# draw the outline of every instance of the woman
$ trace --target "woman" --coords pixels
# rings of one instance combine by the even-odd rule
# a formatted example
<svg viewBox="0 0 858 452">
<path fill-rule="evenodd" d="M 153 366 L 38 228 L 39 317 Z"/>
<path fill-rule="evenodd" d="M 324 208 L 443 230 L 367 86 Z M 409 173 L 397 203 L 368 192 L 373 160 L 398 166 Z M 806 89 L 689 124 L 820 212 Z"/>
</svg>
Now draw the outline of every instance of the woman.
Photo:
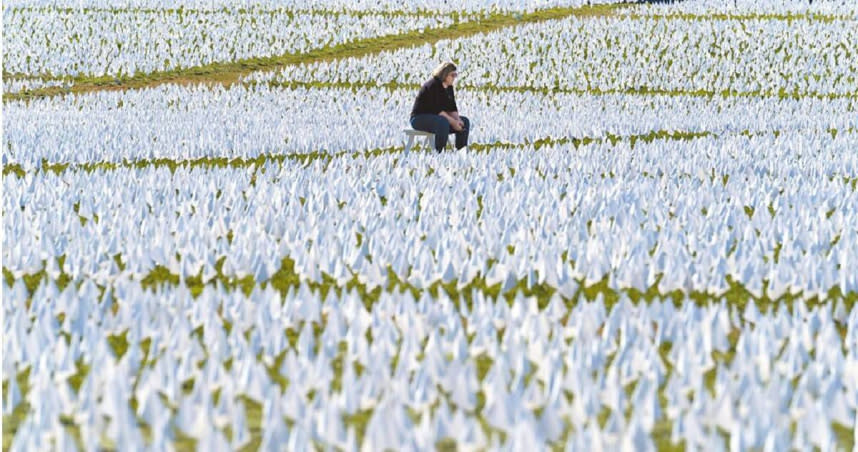
<svg viewBox="0 0 858 452">
<path fill-rule="evenodd" d="M 454 95 L 453 86 L 458 75 L 456 67 L 452 62 L 443 62 L 432 73 L 433 77 L 423 84 L 418 93 L 413 106 L 410 118 L 411 126 L 415 129 L 435 134 L 435 147 L 440 153 L 445 147 L 450 133 L 456 133 L 455 145 L 457 150 L 467 146 L 469 129 L 469 119 L 459 115 Z"/>
</svg>

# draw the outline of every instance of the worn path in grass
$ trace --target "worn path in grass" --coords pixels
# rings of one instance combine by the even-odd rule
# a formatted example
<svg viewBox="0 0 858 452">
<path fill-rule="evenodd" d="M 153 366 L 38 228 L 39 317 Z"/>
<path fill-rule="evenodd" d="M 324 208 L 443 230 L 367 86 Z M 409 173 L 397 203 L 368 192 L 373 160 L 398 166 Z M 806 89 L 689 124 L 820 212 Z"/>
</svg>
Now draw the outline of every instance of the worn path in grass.
<svg viewBox="0 0 858 452">
<path fill-rule="evenodd" d="M 642 85 L 625 88 L 608 88 L 604 89 L 596 87 L 580 88 L 561 86 L 550 87 L 544 86 L 477 84 L 458 84 L 457 89 L 462 90 L 507 93 L 531 93 L 544 95 L 571 94 L 585 96 L 625 95 L 650 96 L 724 98 L 770 98 L 799 100 L 804 99 L 819 99 L 824 100 L 847 99 L 858 100 L 858 92 L 829 92 L 789 90 L 783 86 L 775 90 L 750 90 L 742 91 L 726 89 L 683 89 L 667 89 Z M 340 89 L 344 90 L 371 89 L 403 90 L 416 91 L 421 85 L 417 83 L 383 82 L 368 82 L 364 81 L 346 82 L 285 80 L 259 81 L 248 80 L 240 83 L 244 86 L 266 85 L 272 88 L 287 89 Z M 848 104 L 849 112 L 858 106 Z"/>
<path fill-rule="evenodd" d="M 83 163 L 55 162 L 42 161 L 41 166 L 31 172 L 51 172 L 59 174 L 67 170 L 92 172 L 97 171 L 111 171 L 124 168 L 138 169 L 147 168 L 168 168 L 172 171 L 183 167 L 236 168 L 261 167 L 269 163 L 281 163 L 285 161 L 297 161 L 305 165 L 318 160 L 330 160 L 336 158 L 350 158 L 373 157 L 388 154 L 403 153 L 404 146 L 391 146 L 391 147 L 352 151 L 327 152 L 322 150 L 309 152 L 261 154 L 255 157 L 206 157 L 181 160 L 166 158 L 143 160 L 126 160 L 119 162 L 104 161 Z M 623 136 L 608 133 L 603 137 L 546 137 L 533 139 L 518 143 L 508 142 L 498 142 L 482 144 L 474 143 L 469 146 L 470 151 L 485 152 L 498 149 L 521 149 L 530 146 L 537 150 L 544 146 L 572 144 L 576 147 L 598 142 L 608 142 L 615 144 L 620 141 L 628 141 L 632 147 L 638 142 L 650 142 L 656 140 L 688 140 L 706 137 L 718 137 L 713 132 L 675 131 L 659 130 L 646 133 Z M 2 176 L 13 175 L 20 178 L 25 177 L 28 171 L 18 163 L 10 163 L 3 166 Z M 416 146 L 422 147 L 419 141 Z M 750 136 L 751 132 L 743 134 Z"/>
<path fill-rule="evenodd" d="M 254 166 L 260 168 L 270 163 L 282 163 L 286 161 L 295 161 L 306 165 L 318 160 L 330 160 L 336 158 L 366 158 L 389 154 L 398 154 L 403 152 L 404 146 L 392 146 L 358 151 L 344 151 L 334 152 L 322 151 L 260 154 L 254 157 L 205 157 L 181 160 L 167 158 L 136 160 L 124 160 L 119 162 L 101 161 L 82 163 L 42 161 L 39 168 L 27 170 L 18 163 L 8 163 L 3 167 L 2 175 L 23 178 L 29 173 L 48 172 L 60 174 L 68 170 L 92 172 L 97 171 L 110 171 L 122 169 L 167 168 L 174 172 L 177 168 L 199 167 L 214 168 L 248 168 Z M 545 146 L 553 146 L 570 144 L 576 147 L 601 142 L 609 142 L 613 144 L 622 141 L 628 141 L 633 149 L 637 142 L 651 142 L 655 140 L 690 140 L 708 137 L 715 138 L 722 136 L 710 131 L 694 131 L 656 130 L 645 133 L 622 136 L 609 133 L 596 137 L 545 137 L 526 140 L 522 142 L 512 142 L 474 143 L 469 146 L 469 150 L 475 152 L 485 152 L 502 149 L 522 149 L 532 146 L 536 151 Z M 776 130 L 768 131 L 754 131 L 746 130 L 731 135 L 749 137 L 770 134 L 777 136 L 782 132 Z M 858 130 L 849 128 L 844 130 L 830 129 L 823 131 L 834 137 L 842 133 L 855 134 Z M 858 183 L 858 177 L 844 174 L 839 176 L 855 190 Z M 419 140 L 416 146 L 426 152 Z"/>
<path fill-rule="evenodd" d="M 445 39 L 457 39 L 521 24 L 534 23 L 565 18 L 570 16 L 593 17 L 611 15 L 630 4 L 624 4 L 552 8 L 525 14 L 510 13 L 504 14 L 496 13 L 474 21 L 455 23 L 449 26 L 424 31 L 416 30 L 400 34 L 369 38 L 314 50 L 304 53 L 293 53 L 271 57 L 246 59 L 229 62 L 219 62 L 201 66 L 129 76 L 81 77 L 72 79 L 72 87 L 48 87 L 20 93 L 3 94 L 3 102 L 16 100 L 35 99 L 71 93 L 80 94 L 96 91 L 138 89 L 152 87 L 167 83 L 184 84 L 213 84 L 230 85 L 239 82 L 241 77 L 255 71 L 272 70 L 289 65 L 364 56 L 370 54 L 429 44 Z"/>
</svg>

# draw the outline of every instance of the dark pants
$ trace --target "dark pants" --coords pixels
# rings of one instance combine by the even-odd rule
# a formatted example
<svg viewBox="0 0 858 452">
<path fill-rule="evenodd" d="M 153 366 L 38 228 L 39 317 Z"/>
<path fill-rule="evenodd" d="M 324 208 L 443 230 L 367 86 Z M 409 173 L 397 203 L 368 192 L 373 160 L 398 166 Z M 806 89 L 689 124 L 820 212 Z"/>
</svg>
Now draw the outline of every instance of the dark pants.
<svg viewBox="0 0 858 452">
<path fill-rule="evenodd" d="M 428 114 L 419 114 L 411 118 L 411 126 L 416 130 L 428 132 L 435 134 L 435 148 L 440 152 L 446 147 L 449 133 L 456 133 L 455 144 L 456 149 L 460 149 L 468 145 L 468 137 L 470 124 L 468 117 L 460 116 L 461 121 L 464 123 L 464 129 L 460 132 L 453 132 L 449 123 L 442 115 Z"/>
</svg>

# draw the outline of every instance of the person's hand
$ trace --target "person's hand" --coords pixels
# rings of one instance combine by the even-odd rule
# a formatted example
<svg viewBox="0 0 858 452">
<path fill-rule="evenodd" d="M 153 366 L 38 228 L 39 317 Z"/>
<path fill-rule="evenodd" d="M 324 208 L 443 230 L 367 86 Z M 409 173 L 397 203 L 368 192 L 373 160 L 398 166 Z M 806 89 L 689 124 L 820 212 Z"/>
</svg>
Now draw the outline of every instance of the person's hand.
<svg viewBox="0 0 858 452">
<path fill-rule="evenodd" d="M 460 120 L 455 120 L 452 125 L 453 130 L 457 132 L 460 132 L 464 130 L 464 122 Z"/>
</svg>

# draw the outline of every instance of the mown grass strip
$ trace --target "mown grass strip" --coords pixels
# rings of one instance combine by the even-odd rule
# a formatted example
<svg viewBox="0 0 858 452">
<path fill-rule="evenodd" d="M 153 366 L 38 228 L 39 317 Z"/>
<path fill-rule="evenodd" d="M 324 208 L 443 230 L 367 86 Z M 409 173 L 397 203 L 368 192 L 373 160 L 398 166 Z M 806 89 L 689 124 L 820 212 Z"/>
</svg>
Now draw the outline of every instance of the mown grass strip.
<svg viewBox="0 0 858 452">
<path fill-rule="evenodd" d="M 644 20 L 648 19 L 659 20 L 706 21 L 784 21 L 788 22 L 801 21 L 808 21 L 828 23 L 838 21 L 856 21 L 858 18 L 852 16 L 840 14 L 802 13 L 746 13 L 742 14 L 728 13 L 714 13 L 706 14 L 684 13 L 654 14 L 642 14 L 634 12 L 620 15 L 623 18 L 627 18 L 635 20 Z"/>
<path fill-rule="evenodd" d="M 584 89 L 555 86 L 551 87 L 478 85 L 462 84 L 458 86 L 459 91 L 466 90 L 505 93 L 511 92 L 520 93 L 531 93 L 544 95 L 569 94 L 601 96 L 606 95 L 629 95 L 652 96 L 726 98 L 736 97 L 745 98 L 777 98 L 782 100 L 817 99 L 825 100 L 846 99 L 858 99 L 858 93 L 831 93 L 807 92 L 782 88 L 776 91 L 696 90 L 668 90 L 643 86 L 619 89 L 601 89 L 591 87 Z M 251 81 L 242 81 L 245 86 L 265 85 L 272 88 L 295 89 L 299 88 L 312 89 L 340 89 L 356 91 L 361 89 L 418 90 L 421 85 L 414 83 L 387 82 L 383 83 L 367 82 L 279 81 Z"/>
<path fill-rule="evenodd" d="M 282 15 L 293 19 L 299 15 L 340 16 L 350 16 L 358 18 L 374 17 L 378 16 L 396 18 L 430 18 L 443 16 L 437 12 L 425 10 L 411 11 L 383 11 L 336 9 L 301 9 L 287 8 L 265 9 L 243 8 L 233 9 L 225 8 L 206 10 L 187 8 L 171 8 L 163 9 L 141 8 L 91 8 L 17 7 L 8 11 L 21 11 L 37 13 L 68 14 L 95 14 L 99 13 L 114 14 L 150 14 L 162 16 L 176 15 L 180 17 L 192 14 L 220 14 L 266 16 Z M 97 78 L 82 76 L 55 75 L 48 73 L 33 74 L 8 72 L 4 69 L 2 73 L 5 81 L 26 81 L 31 80 L 67 82 L 70 86 L 82 80 L 101 80 Z M 471 14 L 453 11 L 442 15 L 456 23 L 460 23 L 477 19 L 483 15 L 478 13 Z M 112 78 L 107 76 L 101 78 L 111 80 L 116 84 L 116 80 L 123 81 L 123 77 Z"/>
<path fill-rule="evenodd" d="M 269 163 L 282 163 L 292 161 L 306 165 L 318 160 L 328 160 L 345 157 L 360 158 L 369 158 L 383 155 L 401 153 L 404 149 L 404 145 L 361 151 L 344 151 L 332 153 L 319 151 L 305 153 L 263 154 L 253 158 L 207 157 L 180 161 L 169 159 L 159 159 L 117 162 L 95 162 L 79 164 L 42 162 L 41 166 L 37 171 L 60 174 L 67 170 L 91 172 L 100 171 L 111 171 L 119 169 L 168 168 L 172 171 L 181 168 L 205 167 L 210 168 L 246 168 L 254 166 L 260 167 Z M 604 137 L 565 137 L 557 138 L 547 137 L 521 143 L 498 142 L 485 144 L 475 143 L 468 146 L 472 152 L 486 152 L 497 149 L 517 149 L 533 146 L 537 151 L 545 146 L 570 144 L 576 147 L 606 141 L 616 144 L 621 141 L 629 141 L 633 147 L 637 142 L 650 142 L 661 139 L 676 140 L 688 140 L 718 135 L 708 132 L 660 131 L 626 136 L 614 135 L 609 133 Z M 19 178 L 26 176 L 27 172 L 20 164 L 12 163 L 3 166 L 3 176 L 13 175 Z M 412 152 L 428 152 L 424 149 Z"/>
<path fill-rule="evenodd" d="M 398 10 L 362 10 L 343 8 L 334 9 L 293 8 L 274 7 L 276 8 L 252 7 L 229 8 L 225 7 L 206 9 L 180 7 L 176 8 L 120 7 L 90 7 L 78 8 L 47 6 L 19 6 L 6 9 L 11 13 L 20 12 L 70 14 L 76 15 L 105 13 L 110 14 L 149 14 L 166 16 L 171 15 L 185 15 L 195 14 L 199 15 L 220 14 L 264 16 L 265 15 L 284 15 L 290 17 L 306 14 L 333 15 L 348 15 L 358 17 L 378 16 L 391 17 L 430 17 L 445 16 L 458 20 L 469 17 L 474 17 L 487 14 L 479 12 L 472 13 L 455 11 L 444 13 L 427 9 L 420 9 L 412 11 Z"/>
<path fill-rule="evenodd" d="M 92 162 L 80 164 L 43 162 L 35 172 L 48 172 L 60 174 L 67 170 L 91 172 L 124 169 L 167 168 L 174 172 L 181 168 L 246 168 L 254 166 L 261 167 L 269 163 L 281 164 L 287 161 L 292 161 L 307 165 L 318 160 L 331 160 L 337 158 L 368 158 L 400 153 L 404 150 L 404 145 L 360 151 L 347 151 L 333 152 L 316 151 L 305 153 L 266 154 L 251 158 L 208 157 L 187 160 L 159 159 L 116 162 Z M 659 130 L 641 134 L 624 136 L 608 133 L 603 137 L 546 137 L 519 143 L 499 142 L 483 144 L 474 142 L 468 146 L 471 152 L 479 153 L 502 149 L 519 149 L 531 146 L 538 150 L 545 146 L 553 146 L 570 144 L 577 148 L 583 145 L 604 142 L 615 144 L 622 141 L 629 141 L 632 148 L 639 142 L 650 143 L 656 140 L 673 140 L 682 141 L 710 137 L 716 138 L 720 136 L 712 132 L 676 131 Z M 22 179 L 28 172 L 19 163 L 10 163 L 3 166 L 2 176 L 13 175 Z M 737 134 L 746 137 L 759 136 L 768 134 L 779 135 L 780 131 L 769 131 L 753 132 L 747 130 Z M 855 133 L 857 129 L 851 128 L 844 130 L 830 129 L 825 131 L 835 137 L 841 133 Z M 850 184 L 855 192 L 858 177 L 843 176 L 844 183 Z M 431 152 L 425 149 L 416 149 L 411 152 Z"/>
<path fill-rule="evenodd" d="M 858 93 L 849 92 L 839 93 L 811 92 L 781 88 L 776 91 L 698 90 L 668 90 L 660 88 L 642 86 L 619 89 L 604 89 L 589 87 L 584 89 L 558 86 L 550 87 L 520 86 L 500 86 L 489 84 L 476 85 L 460 84 L 458 90 L 504 93 L 530 93 L 544 95 L 566 94 L 600 96 L 620 95 L 631 96 L 701 97 L 706 98 L 750 98 L 790 100 L 812 99 L 827 100 L 847 99 L 858 100 Z M 407 90 L 416 91 L 421 86 L 416 83 L 385 82 L 381 83 L 360 81 L 354 82 L 306 81 L 289 80 L 285 81 L 260 81 L 239 79 L 237 83 L 248 87 L 264 85 L 270 88 L 291 89 L 340 89 L 354 91 L 365 89 Z M 46 88 L 67 90 L 69 89 L 57 87 Z"/>
<path fill-rule="evenodd" d="M 153 290 L 163 286 L 171 287 L 186 286 L 193 296 L 199 296 L 205 288 L 220 285 L 230 291 L 240 291 L 248 296 L 257 286 L 264 288 L 270 286 L 284 295 L 304 284 L 310 289 L 318 292 L 323 300 L 332 290 L 338 295 L 354 290 L 369 309 L 384 294 L 402 294 L 409 291 L 416 299 L 427 292 L 435 298 L 444 293 L 456 304 L 464 302 L 470 308 L 475 292 L 495 299 L 502 297 L 510 302 L 519 294 L 537 299 L 539 308 L 546 307 L 552 296 L 558 294 L 571 306 L 583 297 L 588 300 L 603 299 L 607 307 L 611 307 L 625 295 L 634 303 L 650 302 L 656 299 L 671 300 L 678 306 L 687 299 L 701 305 L 720 302 L 722 298 L 732 306 L 743 308 L 750 302 L 755 302 L 760 310 L 783 303 L 805 302 L 809 307 L 841 300 L 849 310 L 858 302 L 858 292 L 843 292 L 838 285 L 831 288 L 823 295 L 786 292 L 775 299 L 768 294 L 768 282 L 764 281 L 762 295 L 756 296 L 740 283 L 727 276 L 728 289 L 721 293 L 675 290 L 665 293 L 659 291 L 658 286 L 664 275 L 659 273 L 652 286 L 643 291 L 633 288 L 611 289 L 607 273 L 600 281 L 587 285 L 584 280 L 577 280 L 577 291 L 570 296 L 559 293 L 558 289 L 545 282 L 538 284 L 538 278 L 529 284 L 526 279 L 518 280 L 506 292 L 502 288 L 503 282 L 488 284 L 485 275 L 479 274 L 465 284 L 455 280 L 445 283 L 439 280 L 421 289 L 402 279 L 388 266 L 386 270 L 386 284 L 371 287 L 361 282 L 356 274 L 343 284 L 323 272 L 321 282 L 303 279 L 295 269 L 295 261 L 287 256 L 282 259 L 280 267 L 267 281 L 257 282 L 252 275 L 241 278 L 226 276 L 222 271 L 225 258 L 221 257 L 215 265 L 216 274 L 207 280 L 203 280 L 202 274 L 185 276 L 171 273 L 167 267 L 158 264 L 148 273 L 137 280 L 142 288 Z M 43 281 L 51 280 L 61 291 L 70 284 L 81 285 L 85 279 L 74 280 L 63 272 L 57 279 L 52 279 L 45 270 L 17 278 L 7 269 L 3 267 L 3 278 L 10 288 L 20 278 L 31 295 Z M 108 286 L 97 285 L 102 293 Z M 57 260 L 65 260 L 63 255 Z"/>
<path fill-rule="evenodd" d="M 73 93 L 78 94 L 96 91 L 138 89 L 156 86 L 164 83 L 187 84 L 219 84 L 228 85 L 238 82 L 240 77 L 254 71 L 272 70 L 283 66 L 345 58 L 359 57 L 369 54 L 419 46 L 441 40 L 462 38 L 511 26 L 565 18 L 569 16 L 590 17 L 609 15 L 630 4 L 619 4 L 576 7 L 558 7 L 525 14 L 508 14 L 494 13 L 472 22 L 455 23 L 450 26 L 426 30 L 415 30 L 401 34 L 375 37 L 327 47 L 304 53 L 246 59 L 230 62 L 219 62 L 196 67 L 125 76 L 77 77 L 72 79 L 74 85 L 68 88 L 58 87 L 48 87 L 25 92 L 4 94 L 4 101 L 33 99 Z"/>
</svg>

